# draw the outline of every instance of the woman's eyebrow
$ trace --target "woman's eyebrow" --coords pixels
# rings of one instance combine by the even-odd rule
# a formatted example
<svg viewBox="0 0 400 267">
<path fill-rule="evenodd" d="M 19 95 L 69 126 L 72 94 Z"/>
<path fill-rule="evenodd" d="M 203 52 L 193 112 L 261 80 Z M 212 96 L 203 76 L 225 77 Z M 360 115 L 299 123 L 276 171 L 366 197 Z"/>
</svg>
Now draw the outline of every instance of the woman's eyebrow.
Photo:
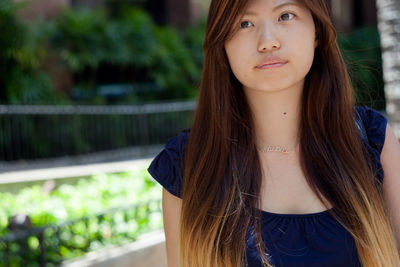
<svg viewBox="0 0 400 267">
<path fill-rule="evenodd" d="M 291 5 L 300 6 L 298 3 L 294 2 L 290 1 L 292 2 L 286 2 L 278 5 L 273 8 L 272 11 L 274 12 L 279 9 L 284 7 L 287 6 Z M 252 16 L 256 16 L 259 14 L 255 11 L 249 11 L 251 10 L 247 11 L 243 14 L 246 15 Z"/>
<path fill-rule="evenodd" d="M 279 9 L 285 6 L 291 5 L 300 6 L 299 3 L 291 1 L 287 2 L 286 2 L 278 5 L 273 8 L 272 10 L 275 11 L 278 9 Z"/>
</svg>

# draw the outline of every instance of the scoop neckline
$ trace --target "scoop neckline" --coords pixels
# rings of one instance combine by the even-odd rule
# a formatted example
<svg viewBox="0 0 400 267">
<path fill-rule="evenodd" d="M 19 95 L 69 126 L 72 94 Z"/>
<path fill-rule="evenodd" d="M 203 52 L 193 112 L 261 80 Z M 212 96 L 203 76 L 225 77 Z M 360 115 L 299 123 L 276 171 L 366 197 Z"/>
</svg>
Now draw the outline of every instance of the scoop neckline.
<svg viewBox="0 0 400 267">
<path fill-rule="evenodd" d="M 263 210 L 259 209 L 263 215 L 267 216 L 280 217 L 290 217 L 294 218 L 309 217 L 321 216 L 330 215 L 330 211 L 334 211 L 334 210 L 333 206 L 332 208 L 318 212 L 312 213 L 306 213 L 294 214 L 280 213 L 276 213 Z"/>
</svg>

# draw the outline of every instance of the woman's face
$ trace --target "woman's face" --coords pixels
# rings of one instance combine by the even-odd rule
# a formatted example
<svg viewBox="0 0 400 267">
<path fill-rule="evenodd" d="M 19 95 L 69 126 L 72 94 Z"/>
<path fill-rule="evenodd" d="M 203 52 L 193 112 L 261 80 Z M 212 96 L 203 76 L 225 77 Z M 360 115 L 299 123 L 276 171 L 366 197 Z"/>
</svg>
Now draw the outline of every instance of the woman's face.
<svg viewBox="0 0 400 267">
<path fill-rule="evenodd" d="M 269 92 L 288 89 L 295 87 L 303 89 L 304 79 L 311 67 L 314 56 L 314 51 L 317 45 L 314 22 L 311 12 L 297 1 L 283 0 L 250 0 L 243 18 L 233 25 L 235 32 L 231 39 L 225 41 L 225 48 L 231 68 L 235 76 L 243 85 L 245 90 L 259 90 Z"/>
</svg>

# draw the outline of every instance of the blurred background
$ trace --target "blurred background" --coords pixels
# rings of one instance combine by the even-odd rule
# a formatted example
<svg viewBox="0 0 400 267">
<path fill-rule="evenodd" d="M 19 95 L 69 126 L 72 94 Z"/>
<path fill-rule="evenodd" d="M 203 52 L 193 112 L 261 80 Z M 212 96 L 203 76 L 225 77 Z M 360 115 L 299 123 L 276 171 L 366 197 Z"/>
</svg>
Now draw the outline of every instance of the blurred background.
<svg viewBox="0 0 400 267">
<path fill-rule="evenodd" d="M 0 266 L 110 266 L 117 262 L 119 266 L 166 266 L 164 238 L 162 230 L 161 187 L 147 174 L 146 169 L 151 159 L 169 139 L 190 126 L 196 103 L 203 59 L 202 45 L 209 0 L 0 0 L 0 200 Z M 397 136 L 400 137 L 400 71 L 400 2 L 393 1 L 357 0 L 327 0 L 331 14 L 339 34 L 338 41 L 348 67 L 357 98 L 357 104 L 370 106 L 382 112 L 388 117 Z"/>
</svg>

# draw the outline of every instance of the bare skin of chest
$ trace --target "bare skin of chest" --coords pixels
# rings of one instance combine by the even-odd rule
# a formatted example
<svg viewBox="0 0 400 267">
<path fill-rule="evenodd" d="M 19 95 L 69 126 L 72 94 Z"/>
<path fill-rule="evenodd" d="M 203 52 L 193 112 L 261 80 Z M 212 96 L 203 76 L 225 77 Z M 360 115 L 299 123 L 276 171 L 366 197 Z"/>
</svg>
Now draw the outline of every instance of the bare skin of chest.
<svg viewBox="0 0 400 267">
<path fill-rule="evenodd" d="M 288 214 L 303 214 L 320 212 L 331 208 L 333 206 L 324 198 L 323 198 L 327 205 L 326 207 L 318 198 L 307 183 L 306 178 L 301 168 L 298 155 L 297 153 L 292 153 L 288 155 L 277 153 L 261 153 L 260 157 L 263 174 L 261 192 L 260 191 L 261 196 L 262 210 L 275 213 Z"/>
</svg>

